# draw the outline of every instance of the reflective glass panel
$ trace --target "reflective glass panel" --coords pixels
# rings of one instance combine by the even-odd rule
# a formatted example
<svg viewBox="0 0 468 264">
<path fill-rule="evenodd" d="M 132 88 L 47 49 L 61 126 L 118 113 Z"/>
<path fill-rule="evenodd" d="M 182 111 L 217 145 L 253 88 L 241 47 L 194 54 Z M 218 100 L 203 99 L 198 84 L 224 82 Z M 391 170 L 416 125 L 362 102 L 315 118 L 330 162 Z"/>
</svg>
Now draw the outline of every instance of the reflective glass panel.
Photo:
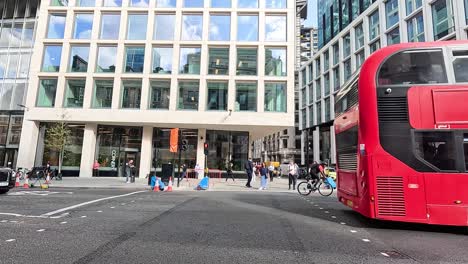
<svg viewBox="0 0 468 264">
<path fill-rule="evenodd" d="M 230 25 L 230 16 L 228 15 L 211 15 L 210 17 L 209 34 L 209 40 L 214 41 L 229 41 L 230 39 L 230 32 L 231 34 Z"/>
<path fill-rule="evenodd" d="M 237 51 L 237 75 L 257 75 L 257 65 L 258 61 L 257 50 L 256 48 L 238 48 Z"/>
<path fill-rule="evenodd" d="M 209 48 L 208 74 L 217 75 L 225 75 L 229 74 L 229 48 Z"/>
<path fill-rule="evenodd" d="M 284 83 L 265 83 L 265 104 L 264 108 L 266 112 L 286 112 L 286 84 Z"/>
<path fill-rule="evenodd" d="M 93 14 L 76 14 L 75 17 L 75 21 L 73 37 L 75 39 L 90 39 L 91 37 L 92 30 L 93 24 Z"/>
<path fill-rule="evenodd" d="M 20 58 L 20 54 L 16 53 L 10 53 L 9 58 L 8 68 L 7 73 L 7 78 L 16 78 L 18 67 L 18 63 Z"/>
<path fill-rule="evenodd" d="M 257 8 L 259 7 L 258 2 L 258 0 L 238 0 L 238 8 Z"/>
<path fill-rule="evenodd" d="M 400 36 L 399 27 L 396 28 L 388 33 L 387 36 L 387 45 L 397 44 L 400 43 Z"/>
<path fill-rule="evenodd" d="M 201 48 L 181 48 L 180 51 L 180 60 L 179 73 L 184 74 L 200 74 L 200 68 L 201 52 Z"/>
<path fill-rule="evenodd" d="M 58 0 L 51 0 L 51 4 L 49 5 L 54 6 L 68 6 L 68 1 Z"/>
<path fill-rule="evenodd" d="M 98 47 L 98 54 L 96 72 L 115 72 L 116 59 L 117 47 L 113 46 L 102 46 Z"/>
<path fill-rule="evenodd" d="M 169 14 L 156 14 L 155 18 L 154 33 L 154 39 L 157 40 L 172 40 L 174 39 L 175 29 L 175 15 Z"/>
<path fill-rule="evenodd" d="M 207 87 L 208 87 L 207 108 L 205 108 L 209 111 L 225 111 L 227 110 L 227 106 L 228 100 L 227 101 L 228 91 L 228 82 L 208 82 Z"/>
<path fill-rule="evenodd" d="M 111 14 L 107 13 L 109 14 L 103 14 L 101 20 L 101 28 L 100 39 L 112 39 L 114 40 L 119 38 L 120 22 L 120 14 Z"/>
<path fill-rule="evenodd" d="M 268 0 L 265 2 L 266 8 L 286 8 L 287 6 L 287 0 Z"/>
<path fill-rule="evenodd" d="M 203 8 L 204 6 L 204 0 L 184 0 L 183 3 L 183 7 L 190 8 Z"/>
<path fill-rule="evenodd" d="M 47 72 L 58 72 L 60 68 L 61 54 L 62 50 L 62 46 L 56 45 L 49 45 L 44 47 L 44 54 L 42 67 L 42 71 Z"/>
<path fill-rule="evenodd" d="M 398 0 L 390 0 L 385 3 L 385 8 L 387 21 L 387 29 L 398 23 L 399 19 L 398 6 Z"/>
<path fill-rule="evenodd" d="M 170 81 L 162 80 L 152 80 L 150 83 L 151 87 L 150 94 L 150 103 L 149 108 L 152 109 L 169 109 L 170 95 Z"/>
<path fill-rule="evenodd" d="M 211 0 L 211 7 L 214 8 L 231 8 L 231 0 Z"/>
<path fill-rule="evenodd" d="M 47 38 L 52 39 L 63 39 L 64 37 L 65 26 L 66 14 L 50 14 L 49 17 L 48 30 L 47 34 Z M 2 33 L 2 39 L 3 37 L 3 31 Z M 6 28 L 4 24 L 3 26 L 5 28 Z"/>
<path fill-rule="evenodd" d="M 455 27 L 453 14 L 452 1 L 442 0 L 437 0 L 432 5 L 432 15 L 434 35 L 435 40 L 442 38 L 451 33 L 455 30 Z"/>
<path fill-rule="evenodd" d="M 162 74 L 171 74 L 172 72 L 173 51 L 172 47 L 154 47 L 153 50 L 153 60 L 152 71 L 153 73 Z"/>
<path fill-rule="evenodd" d="M 141 85 L 141 80 L 124 80 L 123 82 L 122 99 L 121 104 L 121 108 L 134 109 L 139 109 L 140 107 L 141 93 L 142 83 Z"/>
<path fill-rule="evenodd" d="M 203 16 L 201 15 L 183 15 L 182 35 L 181 38 L 183 40 L 201 40 L 202 38 L 203 26 Z"/>
<path fill-rule="evenodd" d="M 130 6 L 135 7 L 148 7 L 149 4 L 149 0 L 130 0 Z"/>
<path fill-rule="evenodd" d="M 236 92 L 235 111 L 257 111 L 257 84 L 255 83 L 236 83 Z"/>
<path fill-rule="evenodd" d="M 142 40 L 146 39 L 147 25 L 147 15 L 139 14 L 132 14 L 128 16 L 128 18 L 127 39 L 130 40 Z"/>
<path fill-rule="evenodd" d="M 265 40 L 268 41 L 286 41 L 286 16 L 266 16 L 265 19 Z"/>
<path fill-rule="evenodd" d="M 76 5 L 82 7 L 94 7 L 95 5 L 95 0 L 75 0 L 77 1 Z M 68 2 L 66 1 L 60 1 L 63 2 Z"/>
<path fill-rule="evenodd" d="M 250 15 L 242 15 L 238 17 L 237 40 L 240 41 L 258 41 L 258 16 Z"/>
<path fill-rule="evenodd" d="M 122 0 L 103 0 L 103 6 L 108 7 L 121 7 L 122 5 Z"/>
<path fill-rule="evenodd" d="M 68 79 L 67 82 L 66 92 L 64 102 L 64 107 L 69 108 L 79 108 L 83 107 L 83 105 L 85 86 L 86 80 L 84 79 Z"/>
<path fill-rule="evenodd" d="M 37 107 L 54 107 L 55 103 L 55 99 L 57 86 L 57 79 L 41 79 L 39 82 L 39 87 L 38 96 L 36 104 Z"/>
<path fill-rule="evenodd" d="M 29 74 L 30 62 L 31 57 L 31 53 L 22 53 L 21 56 L 20 63 L 20 67 L 18 77 L 21 78 L 27 78 Z"/>
<path fill-rule="evenodd" d="M 111 108 L 112 102 L 113 91 L 114 81 L 111 79 L 99 79 L 95 80 L 93 97 L 92 106 L 94 108 Z"/>
<path fill-rule="evenodd" d="M 22 42 L 22 46 L 25 47 L 30 47 L 33 45 L 34 29 L 34 23 L 25 23 L 25 27 L 23 31 Z"/>
<path fill-rule="evenodd" d="M 88 68 L 89 48 L 89 46 L 72 46 L 71 49 L 69 67 L 69 71 L 74 72 L 86 72 Z"/>
<path fill-rule="evenodd" d="M 165 7 L 172 8 L 176 7 L 176 0 L 156 0 L 156 7 Z"/>
<path fill-rule="evenodd" d="M 285 48 L 265 48 L 265 75 L 270 76 L 286 76 L 287 70 L 287 60 L 286 56 L 287 52 Z"/>
<path fill-rule="evenodd" d="M 178 98 L 177 107 L 178 110 L 198 110 L 199 90 L 199 82 L 193 81 L 180 81 L 179 84 Z"/>
<path fill-rule="evenodd" d="M 125 72 L 142 73 L 144 65 L 145 49 L 144 47 L 126 47 L 125 58 Z"/>
</svg>

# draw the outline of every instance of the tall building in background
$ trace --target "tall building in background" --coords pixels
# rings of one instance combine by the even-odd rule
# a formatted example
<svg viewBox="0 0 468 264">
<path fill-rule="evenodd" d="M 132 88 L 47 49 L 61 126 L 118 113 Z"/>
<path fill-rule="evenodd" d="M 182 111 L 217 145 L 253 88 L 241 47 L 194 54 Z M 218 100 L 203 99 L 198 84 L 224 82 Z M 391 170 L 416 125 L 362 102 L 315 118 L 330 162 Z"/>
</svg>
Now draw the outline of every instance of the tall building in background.
<svg viewBox="0 0 468 264">
<path fill-rule="evenodd" d="M 300 31 L 301 41 L 300 45 L 301 47 L 301 65 L 308 62 L 312 57 L 318 50 L 318 31 L 316 27 L 308 27 L 302 26 Z"/>
<path fill-rule="evenodd" d="M 311 160 L 321 160 L 336 163 L 333 121 L 334 117 L 334 98 L 341 86 L 349 79 L 353 72 L 357 71 L 368 56 L 382 47 L 402 42 L 413 42 L 436 41 L 459 39 L 467 40 L 468 20 L 468 0 L 437 0 L 433 1 L 411 0 L 362 0 L 358 1 L 350 0 L 319 0 L 318 6 L 319 44 L 320 51 L 305 65 L 301 68 L 299 77 L 301 90 L 300 103 L 300 128 L 303 132 L 303 141 L 305 146 L 311 146 L 302 152 L 302 161 Z"/>
<path fill-rule="evenodd" d="M 205 165 L 204 142 L 209 144 L 208 168 L 225 170 L 229 159 L 234 162 L 234 170 L 243 171 L 243 165 L 251 153 L 254 139 L 294 126 L 294 98 L 295 32 L 287 29 L 294 27 L 296 15 L 295 0 L 268 1 L 264 0 L 215 0 L 75 0 L 65 1 L 42 1 L 40 11 L 26 103 L 27 108 L 21 139 L 18 166 L 27 167 L 49 163 L 57 165 L 58 153 L 47 146 L 48 128 L 58 122 L 67 122 L 71 130 L 71 137 L 65 149 L 64 169 L 66 175 L 91 177 L 94 159 L 100 163 L 99 176 L 119 176 L 126 161 L 133 159 L 142 177 L 155 170 L 160 171 L 163 164 L 174 162 L 175 154 L 169 151 L 170 128 L 180 128 L 181 138 L 188 141 L 188 151 L 182 152 L 182 161 L 192 168 L 197 164 Z"/>
<path fill-rule="evenodd" d="M 36 23 L 36 16 L 39 3 L 39 0 L 2 0 L 0 3 L 0 109 L 0 166 L 16 166 L 24 113 L 25 109 L 24 105 L 29 76 L 29 67 L 33 48 Z"/>
</svg>

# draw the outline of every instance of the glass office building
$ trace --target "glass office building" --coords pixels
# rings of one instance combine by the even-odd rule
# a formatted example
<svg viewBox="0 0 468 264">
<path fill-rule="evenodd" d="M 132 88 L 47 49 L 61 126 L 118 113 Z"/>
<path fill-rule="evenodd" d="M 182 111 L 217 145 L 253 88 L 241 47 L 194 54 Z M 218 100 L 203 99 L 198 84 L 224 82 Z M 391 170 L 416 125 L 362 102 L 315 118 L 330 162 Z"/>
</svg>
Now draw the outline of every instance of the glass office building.
<svg viewBox="0 0 468 264">
<path fill-rule="evenodd" d="M 319 52 L 305 65 L 301 69 L 299 74 L 300 96 L 300 128 L 303 132 L 302 137 L 303 146 L 310 146 L 307 151 L 303 149 L 302 158 L 303 162 L 307 160 L 319 160 L 335 163 L 335 148 L 333 122 L 334 116 L 334 99 L 341 86 L 360 68 L 366 58 L 371 54 L 382 47 L 403 42 L 416 42 L 450 40 L 457 39 L 466 40 L 468 32 L 468 0 L 436 0 L 432 1 L 412 0 L 355 0 L 321 0 L 318 6 L 319 38 Z"/>
<path fill-rule="evenodd" d="M 236 169 L 242 170 L 241 164 L 250 156 L 252 140 L 294 125 L 294 32 L 287 29 L 295 24 L 295 1 L 289 0 L 276 1 L 252 0 L 247 1 L 187 0 L 162 1 L 158 0 L 137 1 L 123 0 L 70 1 L 46 0 L 41 6 L 26 106 L 30 109 L 26 113 L 20 150 L 20 166 L 29 167 L 49 162 L 55 167 L 58 155 L 46 147 L 47 127 L 56 121 L 72 124 L 73 141 L 65 148 L 65 170 L 67 175 L 90 177 L 94 159 L 101 163 L 99 176 L 120 176 L 123 164 L 130 159 L 134 159 L 142 177 L 177 157 L 169 151 L 168 130 L 179 127 L 183 138 L 189 141 L 189 148 L 182 156 L 185 163 L 192 168 L 197 164 L 204 165 L 203 142 L 209 143 L 208 166 L 223 171 L 228 160 L 233 160 Z"/>
</svg>

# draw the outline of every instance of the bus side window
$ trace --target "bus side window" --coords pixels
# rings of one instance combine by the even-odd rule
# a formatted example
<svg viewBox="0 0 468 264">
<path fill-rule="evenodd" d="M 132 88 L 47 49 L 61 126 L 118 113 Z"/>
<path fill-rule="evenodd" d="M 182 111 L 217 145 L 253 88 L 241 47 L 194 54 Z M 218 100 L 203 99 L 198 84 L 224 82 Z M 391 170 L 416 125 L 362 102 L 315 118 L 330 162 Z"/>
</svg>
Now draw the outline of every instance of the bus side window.
<svg viewBox="0 0 468 264">
<path fill-rule="evenodd" d="M 453 63 L 454 70 L 456 82 L 468 82 L 468 58 L 464 57 L 466 58 L 456 58 Z"/>
<path fill-rule="evenodd" d="M 455 148 L 451 132 L 415 132 L 416 147 L 416 153 L 422 158 L 439 169 L 442 170 L 456 170 L 456 157 Z"/>
</svg>

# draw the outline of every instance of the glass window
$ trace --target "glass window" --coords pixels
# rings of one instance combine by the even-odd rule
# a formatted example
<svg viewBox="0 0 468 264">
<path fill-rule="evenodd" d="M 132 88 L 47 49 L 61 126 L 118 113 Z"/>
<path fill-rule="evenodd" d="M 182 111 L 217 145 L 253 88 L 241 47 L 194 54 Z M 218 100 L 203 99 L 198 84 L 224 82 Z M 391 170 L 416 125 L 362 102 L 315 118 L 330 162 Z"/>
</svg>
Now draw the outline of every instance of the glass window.
<svg viewBox="0 0 468 264">
<path fill-rule="evenodd" d="M 231 0 L 211 0 L 211 7 L 214 8 L 231 8 Z"/>
<path fill-rule="evenodd" d="M 149 5 L 149 0 L 130 0 L 129 4 L 131 5 L 129 6 L 136 7 L 148 7 Z"/>
<path fill-rule="evenodd" d="M 430 51 L 426 50 L 424 51 L 404 51 L 396 54 L 389 58 L 381 67 L 378 79 L 380 85 L 397 84 L 422 84 L 443 83 L 447 83 L 447 78 L 444 65 L 443 53 L 439 50 Z"/>
<path fill-rule="evenodd" d="M 155 18 L 154 33 L 154 39 L 157 40 L 172 40 L 174 39 L 175 31 L 175 15 L 171 14 L 156 14 Z"/>
<path fill-rule="evenodd" d="M 27 78 L 29 75 L 30 61 L 31 57 L 31 53 L 22 53 L 21 56 L 20 63 L 20 67 L 18 77 L 21 78 Z"/>
<path fill-rule="evenodd" d="M 424 31 L 424 25 L 423 16 L 422 12 L 421 12 L 408 21 L 407 25 L 408 31 L 408 41 L 411 42 L 424 42 L 425 38 Z"/>
<path fill-rule="evenodd" d="M 305 109 L 301 109 L 300 113 L 301 112 L 302 119 L 301 122 L 302 128 L 305 128 L 306 127 L 307 119 L 307 111 Z"/>
<path fill-rule="evenodd" d="M 257 111 L 257 84 L 255 83 L 236 83 L 236 92 L 235 111 Z"/>
<path fill-rule="evenodd" d="M 203 8 L 204 6 L 204 0 L 184 0 L 183 5 L 183 7 L 190 8 Z"/>
<path fill-rule="evenodd" d="M 95 6 L 96 0 L 76 0 L 76 6 Z"/>
<path fill-rule="evenodd" d="M 7 74 L 6 78 L 16 78 L 17 74 L 18 67 L 18 63 L 20 58 L 20 54 L 10 53 L 9 58 L 9 60 Z"/>
<path fill-rule="evenodd" d="M 330 88 L 331 90 L 330 83 L 330 75 L 328 72 L 324 77 L 324 96 L 326 96 L 330 94 Z M 317 98 L 321 98 L 321 93 L 320 96 Z"/>
<path fill-rule="evenodd" d="M 335 68 L 333 72 L 334 82 L 334 91 L 338 91 L 340 88 L 340 78 L 341 80 L 340 75 L 340 67 L 336 67 L 338 68 Z M 325 96 L 326 96 L 330 93 L 326 93 Z"/>
<path fill-rule="evenodd" d="M 307 84 L 307 80 L 306 71 L 305 69 L 301 71 L 301 77 L 302 75 L 301 81 L 302 79 L 301 86 L 305 86 Z"/>
<path fill-rule="evenodd" d="M 117 47 L 113 46 L 102 46 L 98 47 L 98 54 L 97 61 L 96 72 L 115 72 L 116 55 L 117 51 Z"/>
<path fill-rule="evenodd" d="M 456 82 L 468 82 L 468 58 L 466 57 L 459 57 L 461 58 L 456 58 L 453 63 L 454 70 Z"/>
<path fill-rule="evenodd" d="M 60 69 L 60 65 L 62 49 L 62 46 L 58 45 L 46 45 L 44 49 L 44 54 L 42 66 L 42 71 L 45 72 L 58 72 Z"/>
<path fill-rule="evenodd" d="M 93 97 L 92 106 L 94 108 L 111 108 L 112 103 L 113 91 L 114 81 L 111 79 L 99 79 L 95 80 Z"/>
<path fill-rule="evenodd" d="M 369 16 L 369 39 L 372 40 L 377 37 L 378 37 L 380 31 L 379 30 L 379 14 L 378 10 L 377 10 Z"/>
<path fill-rule="evenodd" d="M 103 0 L 103 6 L 108 7 L 121 7 L 122 5 L 122 0 Z"/>
<path fill-rule="evenodd" d="M 324 72 L 328 71 L 328 70 L 330 66 L 329 53 L 328 48 L 324 53 Z"/>
<path fill-rule="evenodd" d="M 314 87 L 313 89 L 313 84 L 311 83 L 308 87 L 308 104 L 312 104 L 314 100 L 313 91 Z"/>
<path fill-rule="evenodd" d="M 339 43 L 337 43 L 333 45 L 333 61 L 334 65 L 338 64 L 340 61 L 340 56 L 339 56 L 340 54 Z"/>
<path fill-rule="evenodd" d="M 351 9 L 352 16 L 351 21 L 355 19 L 359 16 L 360 12 L 360 1 L 351 1 L 352 5 L 351 7 L 352 11 Z"/>
<path fill-rule="evenodd" d="M 370 49 L 370 54 L 371 54 L 379 49 L 380 49 L 380 40 L 378 40 L 374 42 L 369 45 Z"/>
<path fill-rule="evenodd" d="M 362 51 L 356 54 L 356 68 L 359 69 L 362 65 L 364 63 L 365 57 L 365 53 L 363 49 Z"/>
<path fill-rule="evenodd" d="M 325 121 L 326 122 L 330 121 L 331 117 L 330 108 L 331 110 L 330 103 L 331 103 L 330 96 L 328 99 L 327 97 L 324 101 L 325 111 L 324 109 Z"/>
<path fill-rule="evenodd" d="M 47 38 L 52 39 L 63 39 L 64 37 L 66 14 L 50 14 L 49 17 L 48 27 Z M 2 39 L 3 37 L 3 29 L 2 31 Z M 7 26 L 3 25 L 4 29 Z"/>
<path fill-rule="evenodd" d="M 252 15 L 239 15 L 238 18 L 237 39 L 239 41 L 258 41 L 258 16 Z"/>
<path fill-rule="evenodd" d="M 322 106 L 321 102 L 318 102 L 316 105 L 317 109 L 316 107 L 317 113 L 317 124 L 321 124 L 322 122 L 322 108 L 321 104 Z"/>
<path fill-rule="evenodd" d="M 257 8 L 259 7 L 258 2 L 258 0 L 238 0 L 238 8 Z"/>
<path fill-rule="evenodd" d="M 321 97 L 322 90 L 321 87 L 321 81 L 319 78 L 316 82 L 315 89 L 316 89 L 315 94 L 315 100 L 319 100 Z M 328 76 L 327 74 L 326 76 Z"/>
<path fill-rule="evenodd" d="M 180 50 L 180 58 L 179 73 L 184 74 L 200 74 L 201 49 L 202 48 L 196 47 L 189 47 L 183 48 L 183 46 Z"/>
<path fill-rule="evenodd" d="M 214 41 L 229 41 L 230 39 L 230 16 L 228 15 L 211 15 L 210 17 L 209 36 L 209 40 Z"/>
<path fill-rule="evenodd" d="M 340 13 L 340 5 L 338 0 L 333 0 L 333 4 L 331 8 L 332 10 L 332 24 L 333 36 L 337 36 L 340 30 L 340 17 L 339 19 Z"/>
<path fill-rule="evenodd" d="M 389 45 L 396 44 L 400 43 L 400 36 L 399 27 L 398 27 L 394 29 L 387 34 L 387 44 Z"/>
<path fill-rule="evenodd" d="M 64 107 L 69 108 L 82 108 L 83 106 L 84 95 L 86 79 L 70 79 L 68 80 L 67 81 L 67 85 L 64 102 Z"/>
<path fill-rule="evenodd" d="M 25 23 L 25 26 L 23 31 L 22 42 L 22 47 L 30 47 L 33 45 L 34 37 L 34 23 Z"/>
<path fill-rule="evenodd" d="M 172 72 L 173 49 L 172 47 L 171 47 L 154 47 L 153 50 L 153 57 L 152 72 L 158 74 L 171 74 Z"/>
<path fill-rule="evenodd" d="M 183 15 L 182 35 L 181 40 L 202 40 L 203 26 L 203 16 L 201 15 Z"/>
<path fill-rule="evenodd" d="M 150 85 L 151 85 L 150 96 L 150 103 L 149 108 L 152 109 L 169 109 L 170 95 L 170 80 L 166 81 L 167 80 L 151 80 Z"/>
<path fill-rule="evenodd" d="M 282 48 L 265 48 L 265 75 L 270 76 L 286 76 L 287 72 L 287 60 L 286 56 L 287 52 L 286 49 Z"/>
<path fill-rule="evenodd" d="M 356 50 L 357 50 L 364 46 L 364 36 L 363 25 L 361 22 L 355 29 L 355 42 Z"/>
<path fill-rule="evenodd" d="M 142 73 L 144 65 L 145 49 L 144 47 L 139 47 L 135 46 L 133 47 L 126 47 L 125 50 L 125 72 Z"/>
<path fill-rule="evenodd" d="M 344 81 L 346 82 L 350 77 L 352 73 L 351 66 L 351 59 L 349 59 L 345 61 L 343 65 L 344 67 Z"/>
<path fill-rule="evenodd" d="M 282 9 L 287 8 L 287 1 L 285 0 L 268 0 L 270 1 L 266 1 L 265 4 L 266 8 L 275 8 Z"/>
<path fill-rule="evenodd" d="M 398 23 L 399 19 L 398 6 L 398 0 L 390 0 L 385 3 L 386 17 L 386 21 L 387 29 Z"/>
<path fill-rule="evenodd" d="M 312 127 L 314 124 L 314 116 L 313 109 L 313 105 L 309 107 L 309 127 Z"/>
<path fill-rule="evenodd" d="M 318 77 L 320 75 L 321 71 L 321 65 L 320 58 L 319 58 L 315 60 L 315 62 L 316 68 L 315 66 L 316 71 L 315 74 L 316 72 L 315 76 Z"/>
<path fill-rule="evenodd" d="M 141 92 L 142 85 L 141 80 L 124 80 L 123 83 L 122 99 L 121 104 L 121 108 L 132 109 L 138 109 L 140 108 Z"/>
<path fill-rule="evenodd" d="M 147 25 L 147 15 L 139 14 L 129 14 L 128 17 L 127 40 L 142 40 L 146 39 Z"/>
<path fill-rule="evenodd" d="M 408 16 L 410 14 L 417 9 L 422 6 L 422 0 L 406 0 L 406 10 Z"/>
<path fill-rule="evenodd" d="M 8 54 L 0 54 L 0 79 L 3 79 L 6 73 L 6 66 L 7 68 L 6 63 L 8 58 Z"/>
<path fill-rule="evenodd" d="M 179 89 L 177 107 L 178 110 L 198 110 L 199 92 L 199 82 L 197 81 L 180 81 L 179 84 Z"/>
<path fill-rule="evenodd" d="M 162 7 L 175 8 L 176 6 L 176 1 L 178 0 L 156 0 L 156 7 Z"/>
<path fill-rule="evenodd" d="M 349 24 L 350 20 L 350 5 L 352 1 L 351 1 L 346 0 L 341 2 L 341 29 L 345 29 L 345 27 Z"/>
<path fill-rule="evenodd" d="M 208 72 L 208 74 L 217 75 L 228 75 L 229 73 L 229 48 L 216 48 L 211 47 L 209 50 Z"/>
<path fill-rule="evenodd" d="M 72 46 L 71 48 L 69 66 L 69 71 L 72 72 L 87 72 L 88 66 L 89 50 L 89 46 Z"/>
<path fill-rule="evenodd" d="M 452 4 L 452 1 L 443 0 L 439 0 L 434 2 L 432 6 L 432 14 L 434 34 L 434 39 L 437 40 L 453 32 L 455 28 Z"/>
<path fill-rule="evenodd" d="M 237 51 L 237 75 L 257 75 L 257 65 L 258 61 L 257 50 L 256 48 L 238 48 Z"/>
<path fill-rule="evenodd" d="M 114 40 L 119 38 L 120 22 L 120 14 L 116 14 L 104 13 L 101 18 L 101 26 L 100 39 L 110 39 Z"/>
<path fill-rule="evenodd" d="M 414 136 L 415 136 L 415 146 L 417 155 L 434 166 L 441 170 L 456 170 L 456 166 L 457 154 L 453 137 L 453 133 L 447 132 L 416 132 Z"/>
<path fill-rule="evenodd" d="M 346 58 L 351 55 L 351 43 L 350 34 L 348 34 L 344 36 L 343 41 L 343 57 Z"/>
<path fill-rule="evenodd" d="M 14 22 L 13 27 L 10 32 L 11 32 L 10 39 L 10 47 L 19 47 L 21 43 L 21 39 L 23 27 L 23 23 L 15 23 Z"/>
<path fill-rule="evenodd" d="M 265 83 L 265 102 L 264 110 L 267 112 L 286 112 L 286 84 L 284 83 Z"/>
<path fill-rule="evenodd" d="M 39 82 L 39 87 L 38 96 L 36 104 L 37 107 L 54 107 L 55 103 L 56 92 L 57 86 L 57 79 L 41 79 Z"/>
<path fill-rule="evenodd" d="M 68 1 L 58 0 L 51 0 L 51 4 L 49 5 L 54 6 L 68 6 Z M 3 14 L 3 11 L 2 12 Z"/>
<path fill-rule="evenodd" d="M 265 19 L 265 41 L 286 41 L 287 34 L 285 33 L 287 32 L 286 27 L 286 16 L 266 16 Z"/>
<path fill-rule="evenodd" d="M 208 88 L 207 106 L 207 110 L 223 111 L 227 111 L 228 95 L 228 82 L 208 82 L 207 86 Z"/>
<path fill-rule="evenodd" d="M 91 37 L 92 30 L 93 24 L 93 14 L 85 14 L 81 13 L 83 14 L 75 14 L 75 20 L 73 38 L 76 39 L 90 39 Z"/>
</svg>

